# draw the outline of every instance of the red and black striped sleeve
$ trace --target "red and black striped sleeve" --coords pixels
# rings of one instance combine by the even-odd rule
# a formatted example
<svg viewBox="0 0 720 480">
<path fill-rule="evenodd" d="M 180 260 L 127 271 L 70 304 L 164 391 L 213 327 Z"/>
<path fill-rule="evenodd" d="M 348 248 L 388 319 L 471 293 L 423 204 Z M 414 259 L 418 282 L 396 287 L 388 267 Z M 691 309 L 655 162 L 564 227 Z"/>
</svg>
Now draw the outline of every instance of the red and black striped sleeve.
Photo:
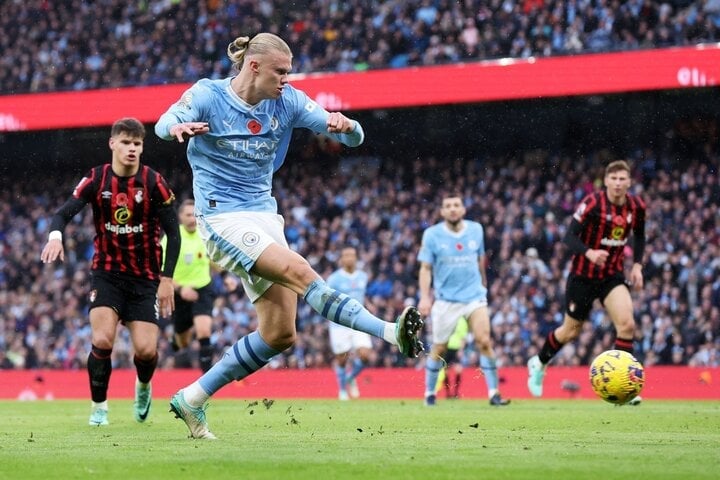
<svg viewBox="0 0 720 480">
<path fill-rule="evenodd" d="M 586 251 L 590 248 L 597 248 L 593 239 L 599 227 L 593 219 L 598 217 L 597 210 L 599 206 L 599 197 L 597 193 L 593 193 L 586 196 L 578 205 L 574 213 L 569 227 L 564 239 L 565 243 L 574 257 L 573 266 L 573 271 L 578 272 L 592 271 L 593 267 L 592 263 L 584 256 Z"/>
<path fill-rule="evenodd" d="M 634 214 L 633 231 L 633 262 L 644 266 L 644 255 L 646 244 L 645 228 L 646 216 L 646 206 L 644 202 L 640 197 L 631 194 L 630 198 Z"/>
<path fill-rule="evenodd" d="M 175 206 L 175 196 L 172 190 L 163 176 L 158 173 L 153 171 L 155 178 L 155 184 L 153 194 L 153 201 L 156 206 L 161 227 L 167 237 L 165 247 L 165 260 L 162 275 L 166 277 L 172 277 L 174 273 L 174 269 L 179 255 L 181 238 L 180 238 L 179 223 Z"/>
<path fill-rule="evenodd" d="M 72 218 L 83 209 L 85 205 L 91 202 L 94 195 L 97 173 L 95 167 L 81 179 L 73 190 L 71 197 L 55 212 L 50 221 L 50 231 L 63 231 Z"/>
</svg>

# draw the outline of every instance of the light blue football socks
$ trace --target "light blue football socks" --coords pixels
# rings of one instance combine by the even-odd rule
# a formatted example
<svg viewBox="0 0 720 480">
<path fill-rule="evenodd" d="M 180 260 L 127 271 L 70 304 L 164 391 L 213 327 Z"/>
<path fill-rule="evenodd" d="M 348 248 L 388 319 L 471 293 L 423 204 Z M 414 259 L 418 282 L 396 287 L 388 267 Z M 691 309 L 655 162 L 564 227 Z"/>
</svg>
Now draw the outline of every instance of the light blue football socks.
<svg viewBox="0 0 720 480">
<path fill-rule="evenodd" d="M 271 358 L 280 352 L 267 345 L 258 332 L 255 331 L 238 340 L 232 347 L 227 350 L 220 361 L 199 378 L 198 382 L 207 395 L 211 396 L 222 387 L 230 382 L 242 379 L 265 366 Z"/>
<path fill-rule="evenodd" d="M 395 343 L 394 332 L 389 340 L 386 335 L 386 322 L 374 316 L 356 300 L 343 293 L 330 288 L 323 280 L 319 279 L 311 283 L 303 297 L 313 309 L 325 318 L 333 322 L 386 340 Z"/>
<path fill-rule="evenodd" d="M 481 355 L 480 358 L 480 367 L 483 373 L 486 383 L 489 397 L 491 397 L 498 392 L 499 381 L 496 363 L 496 359 Z"/>
</svg>

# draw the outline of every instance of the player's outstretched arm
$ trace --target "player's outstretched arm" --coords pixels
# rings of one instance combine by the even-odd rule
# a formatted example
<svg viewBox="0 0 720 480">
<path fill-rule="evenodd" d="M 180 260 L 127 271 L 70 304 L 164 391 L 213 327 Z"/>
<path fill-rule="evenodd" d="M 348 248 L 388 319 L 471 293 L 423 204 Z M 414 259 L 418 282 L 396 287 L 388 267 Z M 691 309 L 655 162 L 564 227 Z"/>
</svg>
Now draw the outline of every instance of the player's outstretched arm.
<svg viewBox="0 0 720 480">
<path fill-rule="evenodd" d="M 41 253 L 41 261 L 44 263 L 51 263 L 58 259 L 64 262 L 64 249 L 62 239 L 62 233 L 66 225 L 75 215 L 81 211 L 85 204 L 84 200 L 72 197 L 53 215 L 50 224 L 50 232 L 47 243 L 44 247 Z"/>
</svg>

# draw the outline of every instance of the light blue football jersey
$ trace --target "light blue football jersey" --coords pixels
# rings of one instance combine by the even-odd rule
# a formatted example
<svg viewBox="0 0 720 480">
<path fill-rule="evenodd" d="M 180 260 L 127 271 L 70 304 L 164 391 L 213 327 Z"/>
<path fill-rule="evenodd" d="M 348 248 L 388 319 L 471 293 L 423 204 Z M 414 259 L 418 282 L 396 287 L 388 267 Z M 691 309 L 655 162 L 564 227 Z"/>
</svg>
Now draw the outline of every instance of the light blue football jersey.
<svg viewBox="0 0 720 480">
<path fill-rule="evenodd" d="M 339 268 L 328 277 L 326 282 L 328 286 L 342 293 L 346 294 L 352 298 L 363 304 L 365 303 L 366 291 L 368 283 L 368 277 L 367 273 L 361 270 L 356 270 L 351 273 Z"/>
<path fill-rule="evenodd" d="M 484 233 L 482 225 L 473 221 L 463 220 L 464 228 L 458 232 L 453 232 L 442 222 L 427 228 L 423 234 L 421 247 L 418 254 L 418 260 L 432 265 L 433 286 L 436 299 L 460 303 L 468 303 L 478 300 L 482 301 L 487 299 L 487 289 L 483 286 L 478 263 L 480 256 L 485 255 L 484 238 Z"/>
<path fill-rule="evenodd" d="M 255 105 L 250 105 L 239 97 L 230 86 L 231 78 L 219 80 L 202 79 L 185 92 L 180 99 L 163 114 L 155 126 L 155 133 L 163 139 L 172 140 L 168 130 L 174 124 L 188 122 L 208 122 L 210 133 L 189 138 L 187 155 L 193 174 L 193 190 L 197 214 L 209 216 L 220 213 L 244 211 L 277 212 L 277 203 L 271 193 L 273 174 L 284 162 L 293 129 L 303 127 L 328 136 L 350 146 L 358 146 L 364 139 L 364 133 L 359 123 L 355 121 L 355 130 L 348 134 L 328 134 L 326 122 L 329 113 L 301 91 L 287 84 L 278 99 L 264 100 Z"/>
</svg>

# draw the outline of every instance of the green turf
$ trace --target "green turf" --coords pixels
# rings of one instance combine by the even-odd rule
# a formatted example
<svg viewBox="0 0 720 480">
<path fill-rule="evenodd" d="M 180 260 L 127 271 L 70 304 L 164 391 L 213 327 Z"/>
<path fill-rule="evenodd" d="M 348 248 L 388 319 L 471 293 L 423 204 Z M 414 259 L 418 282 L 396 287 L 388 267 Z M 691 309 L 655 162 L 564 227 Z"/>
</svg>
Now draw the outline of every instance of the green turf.
<svg viewBox="0 0 720 480">
<path fill-rule="evenodd" d="M 720 470 L 720 402 L 647 401 L 639 407 L 614 407 L 599 401 L 516 401 L 507 408 L 493 408 L 483 401 L 442 401 L 434 408 L 423 407 L 420 401 L 362 400 L 356 402 L 279 400 L 267 405 L 248 401 L 214 400 L 207 413 L 211 429 L 219 438 L 218 442 L 189 440 L 184 424 L 166 412 L 166 400 L 155 399 L 154 408 L 146 424 L 134 423 L 130 401 L 110 401 L 110 426 L 88 427 L 89 401 L 0 402 L 0 479 L 184 479 L 296 479 L 329 480 L 349 478 L 376 479 L 552 479 L 556 480 L 615 479 L 716 479 Z"/>
</svg>

